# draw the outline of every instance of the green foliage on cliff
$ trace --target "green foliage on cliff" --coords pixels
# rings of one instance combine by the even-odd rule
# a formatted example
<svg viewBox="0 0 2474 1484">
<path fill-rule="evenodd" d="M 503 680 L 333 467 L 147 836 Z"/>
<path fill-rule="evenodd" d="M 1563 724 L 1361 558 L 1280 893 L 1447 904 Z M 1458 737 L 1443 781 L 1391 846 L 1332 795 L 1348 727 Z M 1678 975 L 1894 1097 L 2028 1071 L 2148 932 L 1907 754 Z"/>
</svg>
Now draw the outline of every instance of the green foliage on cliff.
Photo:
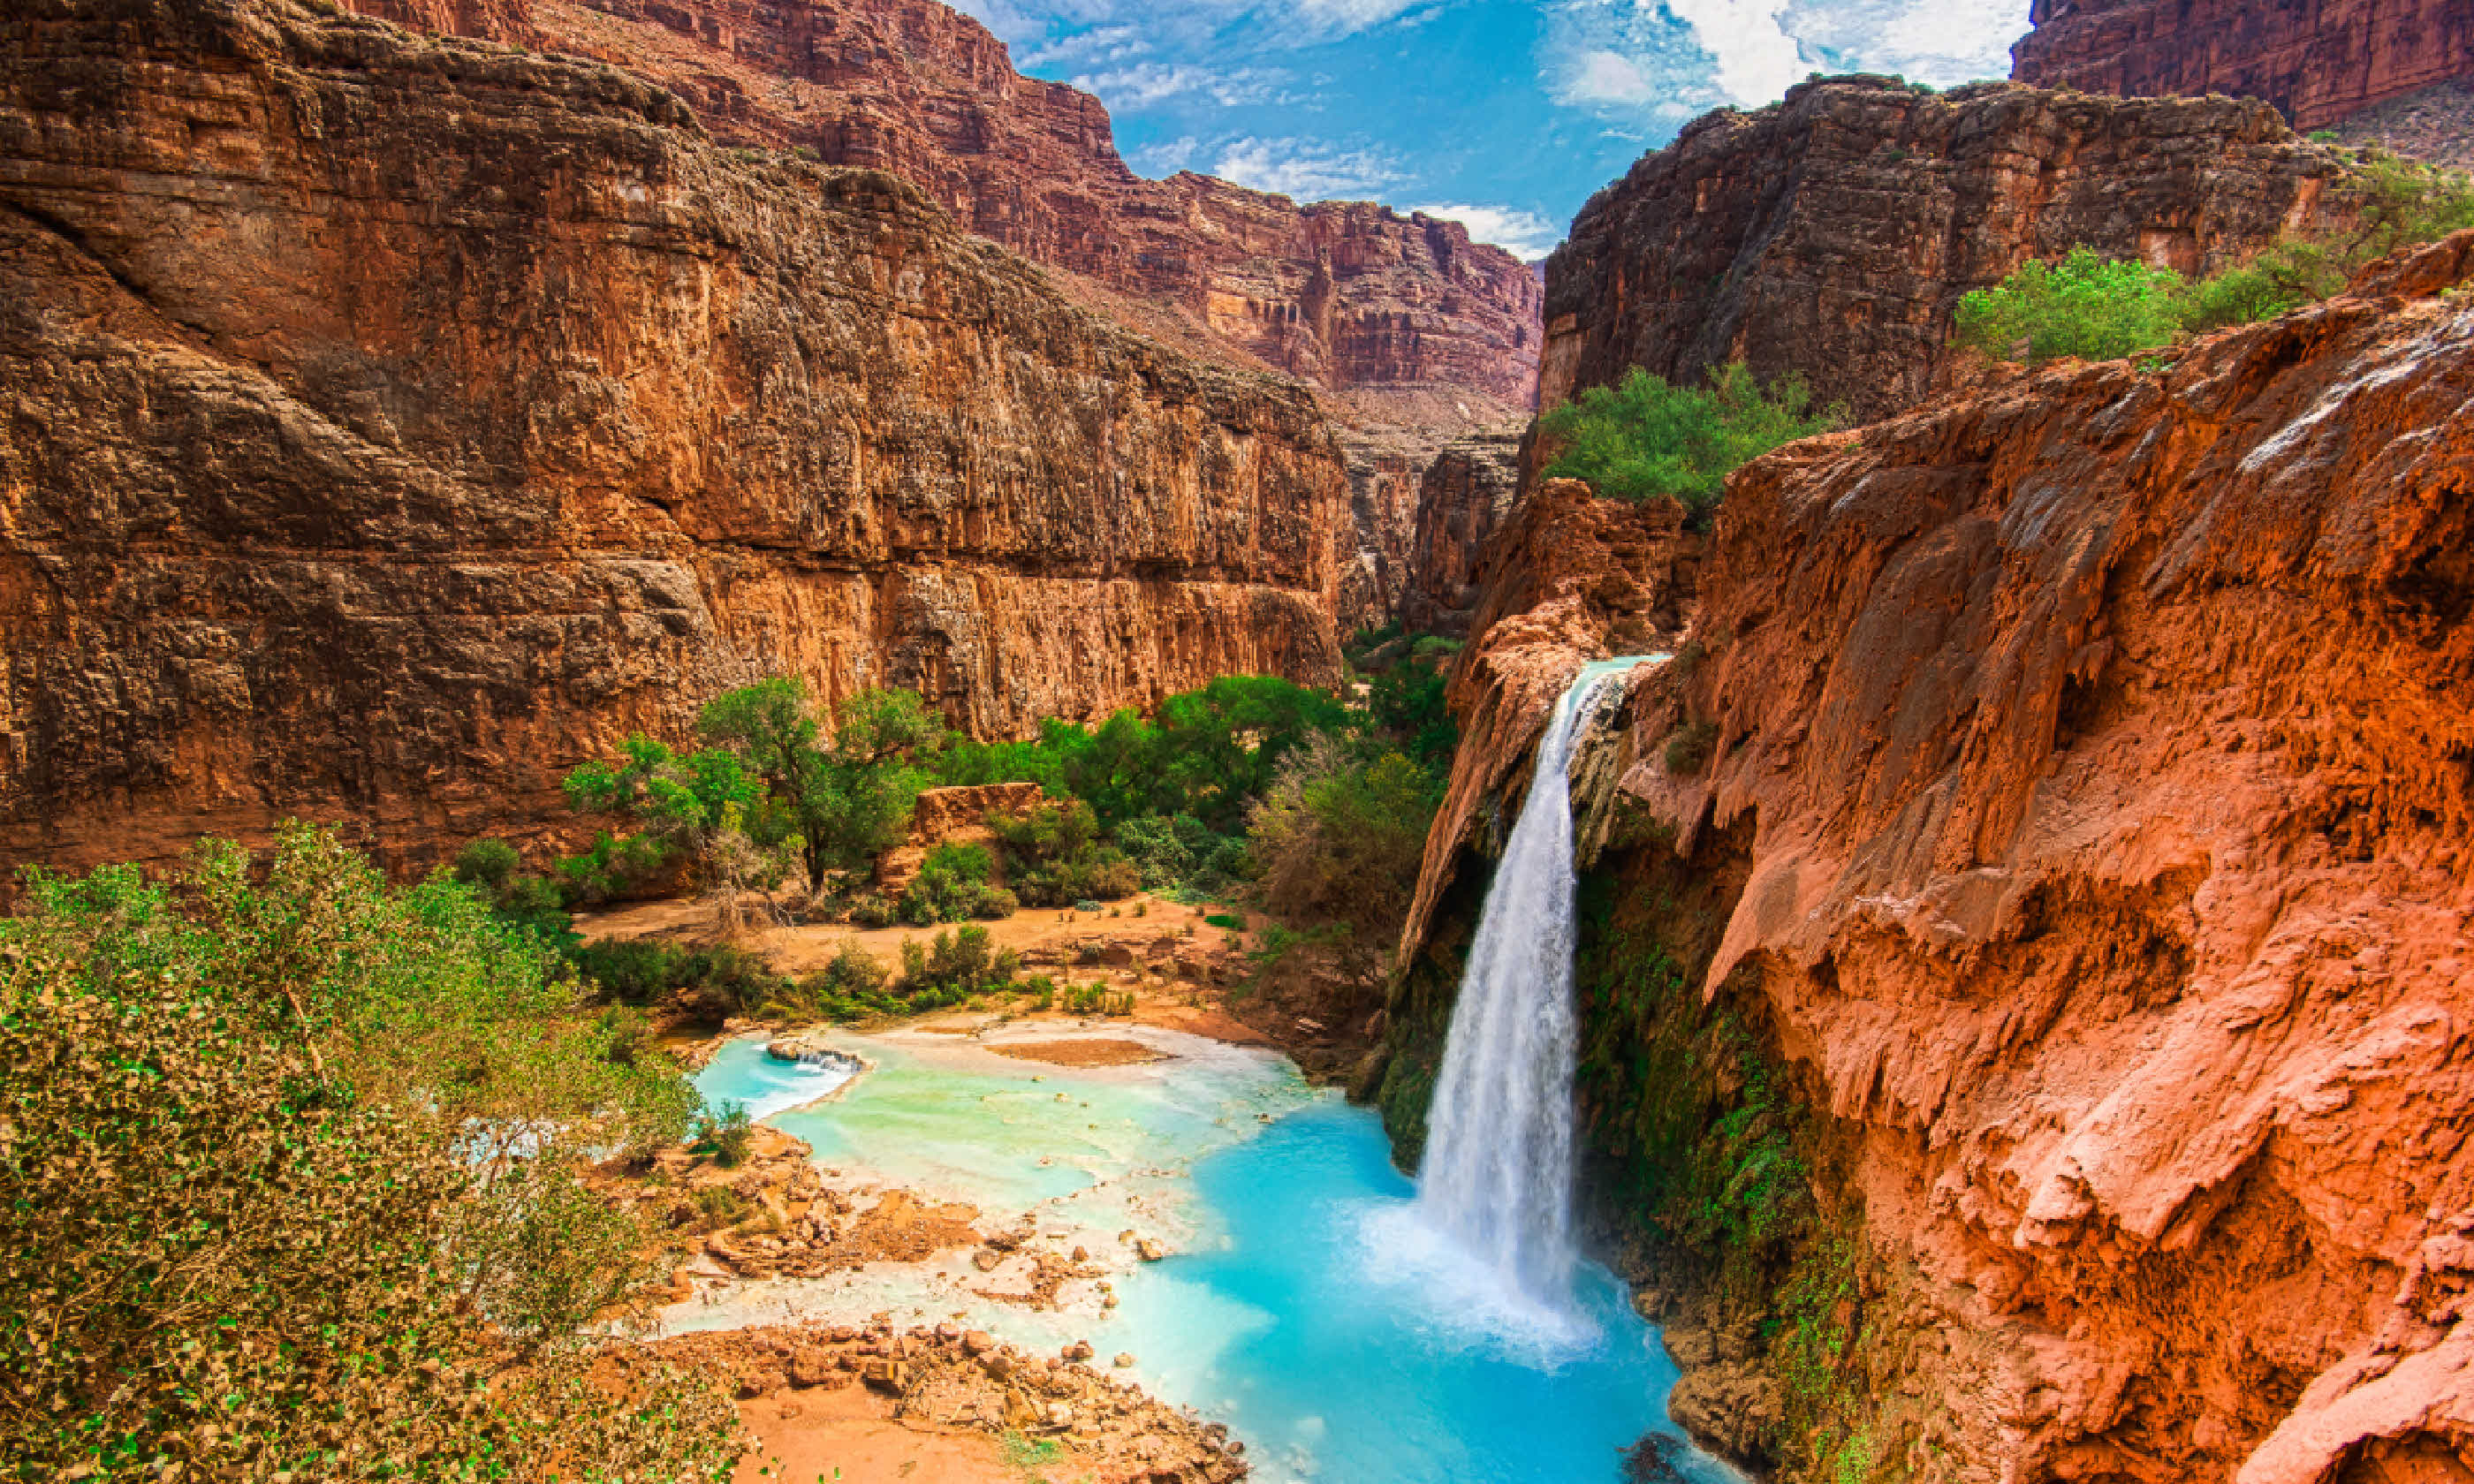
<svg viewBox="0 0 2474 1484">
<path fill-rule="evenodd" d="M 631 1150 L 682 1134 L 694 1095 L 667 1060 L 582 1006 L 582 987 L 533 937 L 501 924 L 470 890 L 440 878 L 399 892 L 328 834 L 287 827 L 270 862 L 210 840 L 177 882 L 150 885 L 132 868 L 106 868 L 81 879 L 28 873 L 26 912 L 0 923 L 0 1454 L 7 1478 L 726 1478 L 735 1423 L 716 1394 L 659 1373 L 647 1388 L 616 1395 L 587 1376 L 594 1317 L 653 1277 L 640 1257 L 648 1233 L 580 1185 L 571 1161 L 581 1150 Z"/>
<path fill-rule="evenodd" d="M 2186 287 L 2181 275 L 2168 269 L 2108 258 L 2082 245 L 2074 249 L 2056 265 L 2034 261 L 2024 264 L 1994 288 L 1972 291 L 1962 298 L 1955 316 L 1955 343 L 1996 358 L 2039 361 L 2064 356 L 2106 361 L 2170 343 L 2182 328 Z"/>
<path fill-rule="evenodd" d="M 1586 480 L 1599 495 L 1637 501 L 1668 494 L 1684 504 L 1696 526 L 1705 525 L 1722 498 L 1725 477 L 1743 464 L 1786 443 L 1832 429 L 1844 421 L 1843 409 L 1812 409 L 1809 392 L 1800 378 L 1789 374 L 1763 388 L 1741 361 L 1720 368 L 1699 387 L 1678 386 L 1637 367 L 1617 386 L 1587 388 L 1576 400 L 1549 411 L 1539 421 L 1540 431 L 1561 450 L 1543 473 Z"/>
<path fill-rule="evenodd" d="M 1953 343 L 1998 359 L 2036 362 L 2066 356 L 2106 361 L 2163 347 L 2182 336 L 2271 319 L 2342 291 L 2352 271 L 2389 253 L 2474 226 L 2474 180 L 2445 169 L 2377 155 L 2358 162 L 2342 186 L 2357 203 L 2359 224 L 2347 233 L 2318 238 L 2286 237 L 2243 262 L 2193 282 L 2167 268 L 2104 257 L 2086 246 L 2074 247 L 2058 263 L 2027 262 L 1992 288 L 1964 295 L 1955 315 Z"/>
</svg>

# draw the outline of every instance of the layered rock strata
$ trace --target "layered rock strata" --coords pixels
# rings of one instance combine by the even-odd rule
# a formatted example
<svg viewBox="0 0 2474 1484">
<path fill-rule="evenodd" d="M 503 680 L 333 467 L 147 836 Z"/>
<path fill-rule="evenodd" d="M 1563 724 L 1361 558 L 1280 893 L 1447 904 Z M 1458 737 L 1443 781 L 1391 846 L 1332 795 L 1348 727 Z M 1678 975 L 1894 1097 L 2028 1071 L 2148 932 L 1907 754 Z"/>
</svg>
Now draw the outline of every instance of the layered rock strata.
<svg viewBox="0 0 2474 1484">
<path fill-rule="evenodd" d="M 1035 266 L 962 233 L 911 185 L 881 173 L 745 160 L 712 145 L 671 96 L 604 65 L 441 40 L 276 0 L 36 0 L 0 37 L 0 616 L 12 637 L 0 686 L 0 859 L 165 858 L 205 828 L 248 835 L 287 814 L 363 821 L 395 861 L 562 819 L 558 776 L 634 729 L 675 732 L 713 690 L 776 670 L 803 675 L 827 699 L 869 683 L 915 684 L 975 733 L 1020 733 L 1045 715 L 1088 716 L 1235 671 L 1334 677 L 1333 608 L 1349 511 L 1343 461 L 1311 394 L 1293 381 L 1200 363 L 1075 307 Z"/>
<path fill-rule="evenodd" d="M 2311 0 L 2268 6 L 2243 0 L 2032 0 L 2032 31 L 2013 46 L 2013 79 L 2042 86 L 2065 86 L 2122 95 L 2221 93 L 2266 100 L 2299 129 L 2320 129 L 2380 103 L 2444 82 L 2474 77 L 2474 11 L 2458 0 Z"/>
<path fill-rule="evenodd" d="M 1540 377 L 1541 407 L 1618 379 L 1635 366 L 1683 381 L 1739 357 L 1763 380 L 1795 372 L 1826 402 L 1843 402 L 1859 421 L 1911 406 L 1933 387 L 1960 296 L 1997 281 L 2028 258 L 2054 257 L 2077 244 L 2187 272 L 2210 271 L 2286 233 L 2332 226 L 2343 213 L 2341 155 L 2295 137 L 2267 106 L 2220 99 L 2112 99 L 1982 83 L 1944 94 L 1859 76 L 1797 85 L 1780 104 L 1750 113 L 1723 109 L 1697 120 L 1586 204 L 1547 267 L 1547 347 Z"/>
<path fill-rule="evenodd" d="M 2090 1479 L 2265 1483 L 2462 1478 L 2474 1452 L 2474 307 L 2438 292 L 2474 276 L 2474 232 L 2378 273 L 2352 296 L 2196 343 L 2149 374 L 2126 363 L 2061 367 L 1862 430 L 1790 445 L 1734 476 L 1699 583 L 1690 658 L 1646 678 L 1628 704 L 1618 808 L 1641 817 L 1631 846 L 1719 882 L 1701 988 L 1763 1035 L 1816 1120 L 1816 1198 L 1859 1235 L 1871 1276 L 1813 1319 L 1848 1336 L 1834 1385 L 1859 1385 L 1866 1454 L 1920 1479 Z M 1498 796 L 1572 664 L 1613 646 L 1571 593 L 1641 583 L 1595 539 L 1602 515 L 1575 508 L 1530 545 L 1579 562 L 1498 603 L 1455 693 L 1473 724 L 1427 864 L 1430 879 L 1459 867 L 1451 832 Z M 1749 1325 L 1686 1357 L 1734 1376 L 1735 1416 L 1758 1408 L 1769 1330 Z M 1661 740 L 1703 727 L 1707 743 L 1684 759 Z M 1715 1418 L 1688 1376 L 1677 1412 Z"/>
<path fill-rule="evenodd" d="M 1354 395 L 1379 422 L 1459 429 L 1528 407 L 1539 349 L 1539 285 L 1529 269 L 1501 249 L 1472 243 L 1461 224 L 1362 203 L 1298 203 L 1187 171 L 1157 181 L 1137 177 L 1117 154 L 1107 110 L 1088 92 L 1017 74 L 1003 43 L 978 22 L 934 0 L 353 0 L 356 8 L 393 20 L 598 59 L 671 89 L 719 139 L 891 172 L 915 182 L 969 230 L 1140 301 L 1099 304 L 1152 331 L 1147 307 L 1161 306 L 1202 345 Z"/>
</svg>

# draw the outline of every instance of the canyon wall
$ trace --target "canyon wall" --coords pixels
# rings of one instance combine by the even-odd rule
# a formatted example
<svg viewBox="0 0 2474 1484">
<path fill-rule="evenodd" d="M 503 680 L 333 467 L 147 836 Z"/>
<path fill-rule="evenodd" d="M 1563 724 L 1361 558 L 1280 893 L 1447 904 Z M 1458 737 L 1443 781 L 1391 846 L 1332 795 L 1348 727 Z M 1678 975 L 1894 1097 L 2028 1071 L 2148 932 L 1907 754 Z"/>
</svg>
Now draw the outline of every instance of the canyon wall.
<svg viewBox="0 0 2474 1484">
<path fill-rule="evenodd" d="M 1859 76 L 1797 85 L 1781 103 L 1750 113 L 1720 109 L 1688 125 L 1672 145 L 1647 155 L 1585 206 L 1547 267 L 1547 346 L 1540 372 L 1540 406 L 1552 406 L 1638 366 L 1670 379 L 1697 379 L 1707 369 L 1739 357 L 1763 380 L 1791 372 L 1863 421 L 1916 403 L 1935 385 L 1958 299 L 2032 258 L 2056 256 L 2076 244 L 2189 272 L 2210 270 L 2288 231 L 2325 227 L 2341 208 L 2340 155 L 2296 138 L 2266 106 L 2217 99 L 2114 99 L 1981 83 L 1942 94 Z"/>
<path fill-rule="evenodd" d="M 1044 270 L 963 232 L 915 187 L 884 173 L 747 158 L 713 145 L 670 95 L 606 65 L 408 33 L 284 0 L 33 0 L 0 28 L 0 615 L 12 639 L 0 673 L 0 860 L 166 859 L 202 829 L 251 835 L 285 814 L 360 821 L 392 862 L 421 862 L 472 837 L 555 827 L 560 774 L 634 729 L 674 731 L 719 687 L 787 669 L 830 697 L 868 683 L 915 684 L 974 733 L 1021 733 L 1045 715 L 1085 716 L 1239 671 L 1335 680 L 1338 562 L 1351 540 L 1346 467 L 1321 407 L 1295 380 L 1195 360 L 1073 304 Z"/>
<path fill-rule="evenodd" d="M 2441 1481 L 2474 1461 L 2474 232 L 2375 270 L 2350 296 L 2188 346 L 2145 371 L 2126 362 L 2052 369 L 1757 460 L 1730 481 L 1677 660 L 1640 676 L 1576 783 L 1598 856 L 1584 983 L 1590 1016 L 1612 1015 L 1607 969 L 1623 969 L 1647 1040 L 1609 1047 L 1609 1020 L 1584 1025 L 1585 1071 L 1678 1055 L 1734 1115 L 1703 1129 L 1719 1219 L 1756 1186 L 1771 1201 L 1747 1220 L 1816 1207 L 1796 1259 L 1720 1297 L 1707 1276 L 1642 1295 L 1688 1367 L 1672 1406 L 1712 1442 L 1807 1477 L 1894 1466 L 1915 1480 Z M 1454 687 L 1470 727 L 1404 955 L 1431 954 L 1456 928 L 1432 907 L 1502 808 L 1562 676 L 1617 642 L 1604 595 L 1668 584 L 1671 559 L 1608 541 L 1615 513 L 1568 499 L 1519 541 L 1549 568 L 1502 574 Z M 1658 1197 L 1710 1172 L 1677 1165 L 1589 1199 L 1670 1240 L 1709 1217 Z M 1693 1144 L 1616 1105 L 1589 1102 L 1601 1169 Z M 1782 1089 L 1804 1110 L 1798 1154 L 1728 1180 L 1751 1129 L 1779 1125 Z M 1653 1015 L 1637 990 L 1682 965 L 1681 995 Z"/>
<path fill-rule="evenodd" d="M 2369 107 L 2443 83 L 2474 76 L 2474 11 L 2460 0 L 2289 0 L 2270 6 L 2251 0 L 2031 0 L 2031 32 L 2013 46 L 2013 79 L 2032 84 L 2124 95 L 2220 93 L 2266 100 L 2298 129 L 2314 130 L 2338 123 Z"/>
<path fill-rule="evenodd" d="M 970 231 L 1091 281 L 1085 300 L 1160 338 L 1297 374 L 1339 395 L 1374 422 L 1457 429 L 1498 421 L 1530 406 L 1538 356 L 1540 287 L 1530 270 L 1503 250 L 1471 242 L 1461 224 L 1363 203 L 1298 203 L 1187 171 L 1157 181 L 1137 177 L 1116 153 L 1109 117 L 1098 99 L 1069 85 L 1019 76 L 1001 42 L 978 22 L 934 0 L 352 0 L 358 10 L 420 28 L 458 32 L 605 60 L 675 92 L 724 143 L 806 153 L 825 162 L 882 169 L 914 181 Z"/>
</svg>

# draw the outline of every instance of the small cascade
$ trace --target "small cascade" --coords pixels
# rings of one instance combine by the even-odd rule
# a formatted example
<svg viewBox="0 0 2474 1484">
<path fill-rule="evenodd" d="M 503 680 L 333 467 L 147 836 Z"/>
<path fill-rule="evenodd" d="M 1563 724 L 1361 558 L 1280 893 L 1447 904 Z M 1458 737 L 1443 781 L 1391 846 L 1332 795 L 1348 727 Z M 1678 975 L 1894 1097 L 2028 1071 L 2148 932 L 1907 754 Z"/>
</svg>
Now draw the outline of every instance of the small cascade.
<svg viewBox="0 0 2474 1484">
<path fill-rule="evenodd" d="M 1622 673 L 1650 656 L 1589 663 L 1558 701 L 1537 751 L 1534 777 L 1487 896 L 1462 981 L 1431 1105 L 1419 1204 L 1426 1219 L 1497 1272 L 1523 1299 L 1560 1309 L 1571 1294 L 1572 1088 L 1577 1039 L 1572 969 L 1576 883 L 1568 771 L 1573 752 L 1607 691 Z"/>
</svg>

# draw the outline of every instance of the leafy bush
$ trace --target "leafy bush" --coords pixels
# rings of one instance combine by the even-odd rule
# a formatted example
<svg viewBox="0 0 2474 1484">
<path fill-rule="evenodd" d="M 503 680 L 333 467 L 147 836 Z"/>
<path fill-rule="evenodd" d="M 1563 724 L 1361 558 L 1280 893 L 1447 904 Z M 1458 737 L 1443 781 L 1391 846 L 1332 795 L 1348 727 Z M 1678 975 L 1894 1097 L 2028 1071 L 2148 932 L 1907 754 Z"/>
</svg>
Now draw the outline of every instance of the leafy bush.
<svg viewBox="0 0 2474 1484">
<path fill-rule="evenodd" d="M 1012 953 L 993 950 L 988 930 L 975 925 L 938 931 L 924 948 L 916 938 L 902 945 L 903 969 L 900 989 L 908 1009 L 915 1011 L 939 1008 L 1009 984 L 1018 972 L 1018 961 Z"/>
<path fill-rule="evenodd" d="M 974 843 L 949 842 L 931 849 L 898 906 L 897 914 L 902 922 L 922 926 L 975 917 L 1000 919 L 1011 915 L 1019 906 L 1015 894 L 987 882 L 995 864 L 987 848 Z"/>
<path fill-rule="evenodd" d="M 2063 355 L 2104 361 L 2171 343 L 2183 326 L 2185 285 L 2179 274 L 2142 263 L 2106 258 L 2087 246 L 2078 246 L 2055 265 L 2033 260 L 2023 265 L 1994 288 L 1972 291 L 1963 297 L 1955 315 L 1955 343 L 1993 357 L 2039 362 Z"/>
<path fill-rule="evenodd" d="M 716 1185 L 700 1187 L 694 1190 L 691 1198 L 691 1205 L 707 1220 L 725 1226 L 734 1224 L 743 1219 L 756 1208 L 733 1186 Z"/>
<path fill-rule="evenodd" d="M 992 812 L 985 822 L 1007 850 L 1010 862 L 1008 873 L 1020 902 L 1034 906 L 1062 906 L 1085 899 L 1117 899 L 1142 890 L 1142 869 L 1120 850 L 1098 843 L 1098 819 L 1090 806 L 1079 799 L 1040 804 L 1017 814 Z"/>
<path fill-rule="evenodd" d="M 604 939 L 583 944 L 572 955 L 580 971 L 613 999 L 628 1005 L 648 1005 L 675 993 L 685 999 L 701 1001 L 703 1012 L 715 1018 L 757 1010 L 787 987 L 787 981 L 755 954 L 729 945 L 699 947 L 649 939 L 626 940 Z"/>
<path fill-rule="evenodd" d="M 1724 478 L 1746 462 L 1789 442 L 1831 429 L 1844 421 L 1842 409 L 1812 410 L 1808 389 L 1791 374 L 1763 389 L 1740 361 L 1718 370 L 1700 387 L 1678 386 L 1637 367 L 1615 387 L 1589 387 L 1577 399 L 1543 414 L 1538 428 L 1562 450 L 1542 472 L 1586 480 L 1602 496 L 1637 501 L 1668 494 L 1683 503 L 1696 525 L 1704 525 L 1723 496 Z"/>
<path fill-rule="evenodd" d="M 726 1168 L 735 1168 L 743 1163 L 751 1151 L 753 1122 L 743 1104 L 733 1102 L 725 1105 L 716 1113 L 710 1112 L 699 1116 L 695 1132 L 696 1145 L 711 1149 L 716 1163 Z"/>
<path fill-rule="evenodd" d="M 1707 766 L 1717 740 L 1717 728 L 1713 722 L 1703 720 L 1681 726 L 1668 735 L 1663 748 L 1662 758 L 1666 771 L 1673 776 L 1686 777 L 1697 775 Z"/>
<path fill-rule="evenodd" d="M 862 928 L 879 928 L 892 924 L 900 915 L 899 903 L 879 894 L 867 893 L 854 898 L 849 905 L 848 916 L 850 922 Z"/>
<path fill-rule="evenodd" d="M 1295 754 L 1253 812 L 1251 846 L 1263 868 L 1263 899 L 1277 914 L 1344 925 L 1371 952 L 1405 915 L 1421 865 L 1425 835 L 1441 794 L 1432 775 L 1396 751 L 1365 757 L 1325 737 Z M 1236 927 L 1243 923 L 1215 916 L 1204 919 L 1212 926 Z"/>
<path fill-rule="evenodd" d="M 242 847 L 206 841 L 177 881 L 150 885 L 134 868 L 105 868 L 80 878 L 27 872 L 25 913 L 0 922 L 0 1452 L 16 1477 L 399 1479 L 411 1476 L 727 1478 L 738 1449 L 727 1401 L 661 1370 L 622 1395 L 589 1376 L 597 1314 L 653 1278 L 647 1231 L 579 1185 L 571 1158 L 593 1148 L 641 1149 L 682 1133 L 693 1092 L 660 1055 L 613 1060 L 611 1033 L 580 1004 L 579 987 L 535 941 L 497 922 L 471 889 L 441 877 L 400 891 L 328 834 L 287 826 L 262 873 Z"/>
<path fill-rule="evenodd" d="M 2474 183 L 2455 171 L 2375 156 L 2358 164 L 2343 187 L 2358 204 L 2360 225 L 2344 237 L 2283 239 L 2246 260 L 2192 284 L 2168 269 L 2105 258 L 2087 246 L 2074 247 L 2057 265 L 2030 261 L 1992 289 L 1972 291 L 1962 299 L 1956 315 L 1954 343 L 1995 357 L 2038 362 L 2059 356 L 2110 360 L 2166 345 L 2182 335 L 2267 320 L 2341 292 L 2354 270 L 2377 257 L 2474 226 Z"/>
</svg>

